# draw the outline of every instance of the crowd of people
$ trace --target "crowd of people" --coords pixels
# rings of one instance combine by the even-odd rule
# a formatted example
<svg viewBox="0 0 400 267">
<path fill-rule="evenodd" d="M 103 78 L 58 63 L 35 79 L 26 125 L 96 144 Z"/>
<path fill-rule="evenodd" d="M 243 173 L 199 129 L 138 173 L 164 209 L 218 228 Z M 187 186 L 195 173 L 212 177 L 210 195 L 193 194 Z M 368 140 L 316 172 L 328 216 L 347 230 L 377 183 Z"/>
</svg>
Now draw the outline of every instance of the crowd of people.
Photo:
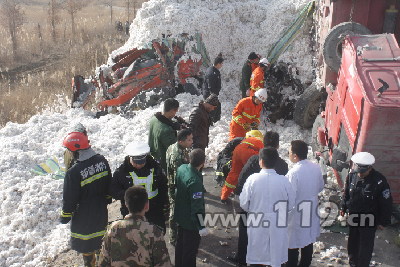
<svg viewBox="0 0 400 267">
<path fill-rule="evenodd" d="M 71 222 L 71 248 L 82 254 L 85 266 L 172 266 L 164 238 L 168 231 L 169 241 L 175 248 L 175 267 L 196 267 L 196 258 L 201 238 L 209 233 L 207 226 L 202 223 L 206 213 L 204 196 L 207 191 L 204 186 L 202 170 L 206 159 L 205 151 L 209 142 L 209 127 L 221 118 L 221 105 L 218 98 L 221 88 L 221 70 L 224 59 L 219 54 L 213 65 L 206 71 L 202 100 L 192 110 L 187 124 L 177 115 L 180 103 L 175 99 L 167 99 L 164 103 L 162 112 L 156 113 L 150 120 L 148 140 L 126 144 L 123 163 L 112 173 L 106 158 L 92 150 L 85 126 L 79 124 L 63 139 L 63 145 L 66 149 L 64 157 L 67 170 L 64 182 L 63 203 L 60 220 L 62 224 Z M 229 142 L 219 154 L 215 178 L 221 187 L 220 201 L 225 204 L 232 201 L 241 215 L 239 226 L 238 251 L 229 260 L 240 266 L 310 266 L 313 252 L 313 244 L 320 235 L 320 220 L 317 210 L 319 193 L 324 189 L 324 181 L 319 165 L 308 160 L 308 146 L 303 140 L 293 140 L 288 152 L 289 160 L 295 165 L 289 170 L 287 162 L 278 155 L 279 133 L 271 131 L 261 132 L 259 128 L 262 106 L 268 96 L 268 91 L 265 87 L 264 72 L 269 66 L 268 60 L 252 52 L 243 66 L 240 87 L 243 97 L 234 108 L 230 125 Z M 368 230 L 359 225 L 350 226 L 349 249 L 350 265 L 359 267 L 368 266 L 371 257 L 375 230 L 390 223 L 391 193 L 385 177 L 371 167 L 375 161 L 374 157 L 365 151 L 352 156 L 354 168 L 347 179 L 341 212 L 353 214 L 373 214 L 375 218 Z M 107 206 L 114 199 L 121 202 L 121 219 L 108 226 Z M 262 216 L 261 225 L 247 224 L 255 216 Z"/>
</svg>

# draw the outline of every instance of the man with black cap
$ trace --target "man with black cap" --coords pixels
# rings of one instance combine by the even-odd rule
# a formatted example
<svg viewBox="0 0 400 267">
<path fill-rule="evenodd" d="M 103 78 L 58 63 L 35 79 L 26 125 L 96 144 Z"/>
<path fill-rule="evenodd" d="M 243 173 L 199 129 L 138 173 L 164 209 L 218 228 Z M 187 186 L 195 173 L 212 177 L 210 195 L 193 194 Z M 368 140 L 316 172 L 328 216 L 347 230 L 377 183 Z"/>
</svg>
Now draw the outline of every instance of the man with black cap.
<svg viewBox="0 0 400 267">
<path fill-rule="evenodd" d="M 260 58 L 261 57 L 254 52 L 251 52 L 248 57 L 242 68 L 242 75 L 240 83 L 240 89 L 242 94 L 242 98 L 244 98 L 249 95 L 250 85 L 250 79 L 253 71 L 257 68 Z"/>
<path fill-rule="evenodd" d="M 353 171 L 350 172 L 346 180 L 345 188 L 340 211 L 340 215 L 343 216 L 348 212 L 349 235 L 347 249 L 348 249 L 349 261 L 350 266 L 359 267 L 369 266 L 373 251 L 375 234 L 377 228 L 381 230 L 391 222 L 391 216 L 392 198 L 389 185 L 385 177 L 371 166 L 375 163 L 375 157 L 371 154 L 367 152 L 358 152 L 351 157 L 353 164 Z"/>
<path fill-rule="evenodd" d="M 129 212 L 124 200 L 125 191 L 132 186 L 137 185 L 143 185 L 147 191 L 150 207 L 149 211 L 145 214 L 146 218 L 149 222 L 159 226 L 165 231 L 166 227 L 165 224 L 164 207 L 168 202 L 168 196 L 167 179 L 162 170 L 160 165 L 150 154 L 150 146 L 145 142 L 132 142 L 126 146 L 125 151 L 126 156 L 123 163 L 116 170 L 113 175 L 110 192 L 113 198 L 121 201 L 121 214 L 124 218 Z"/>
<path fill-rule="evenodd" d="M 209 128 L 211 124 L 211 119 L 209 115 L 210 112 L 216 109 L 219 104 L 218 95 L 212 94 L 205 100 L 200 102 L 192 111 L 189 117 L 189 125 L 192 130 L 193 134 L 193 148 L 200 148 L 204 151 L 208 145 L 209 141 Z"/>
<path fill-rule="evenodd" d="M 219 71 L 222 67 L 224 59 L 223 58 L 221 53 L 219 53 L 217 57 L 214 60 L 214 64 L 207 69 L 206 72 L 203 85 L 203 98 L 206 99 L 212 94 L 214 94 L 218 96 L 221 89 L 221 78 L 220 71 Z M 211 118 L 214 123 L 220 120 L 221 114 L 221 106 L 219 102 L 218 105 L 215 110 L 212 111 L 210 115 Z"/>
</svg>

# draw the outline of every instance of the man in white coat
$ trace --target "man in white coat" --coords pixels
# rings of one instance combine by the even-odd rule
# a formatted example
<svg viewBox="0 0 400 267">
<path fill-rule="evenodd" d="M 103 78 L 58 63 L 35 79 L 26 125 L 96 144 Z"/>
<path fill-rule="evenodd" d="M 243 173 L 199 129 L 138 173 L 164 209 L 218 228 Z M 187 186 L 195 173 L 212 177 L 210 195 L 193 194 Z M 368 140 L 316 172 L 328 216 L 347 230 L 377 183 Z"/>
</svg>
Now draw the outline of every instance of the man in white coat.
<svg viewBox="0 0 400 267">
<path fill-rule="evenodd" d="M 318 194 L 323 190 L 324 184 L 322 173 L 319 165 L 307 160 L 308 146 L 304 141 L 298 140 L 293 140 L 289 152 L 289 159 L 295 164 L 286 175 L 288 178 L 296 195 L 295 202 L 295 208 L 289 218 L 289 241 L 288 260 L 287 267 L 307 267 L 311 265 L 313 250 L 313 244 L 320 235 L 320 218 L 318 214 Z M 300 263 L 298 259 L 299 253 L 299 248 L 301 251 Z"/>
<path fill-rule="evenodd" d="M 288 256 L 287 252 L 288 246 L 288 231 L 287 226 L 288 212 L 294 208 L 294 192 L 287 178 L 282 175 L 278 175 L 274 169 L 276 163 L 279 156 L 276 148 L 268 147 L 260 150 L 259 155 L 259 164 L 262 169 L 259 173 L 251 174 L 245 183 L 239 198 L 242 209 L 248 212 L 247 223 L 248 242 L 247 251 L 246 262 L 252 266 L 269 265 L 273 267 L 279 267 L 288 260 Z"/>
</svg>

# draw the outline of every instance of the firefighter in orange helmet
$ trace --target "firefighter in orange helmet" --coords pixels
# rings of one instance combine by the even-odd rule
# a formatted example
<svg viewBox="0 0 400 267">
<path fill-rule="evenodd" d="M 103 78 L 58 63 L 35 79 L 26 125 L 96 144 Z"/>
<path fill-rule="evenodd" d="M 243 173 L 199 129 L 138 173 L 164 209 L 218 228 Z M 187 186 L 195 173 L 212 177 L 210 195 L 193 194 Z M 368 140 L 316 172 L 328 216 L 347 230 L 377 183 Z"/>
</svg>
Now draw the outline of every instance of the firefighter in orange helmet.
<svg viewBox="0 0 400 267">
<path fill-rule="evenodd" d="M 232 120 L 230 124 L 230 132 L 229 141 L 237 137 L 245 137 L 246 132 L 250 130 L 253 125 L 258 127 L 260 120 L 260 116 L 262 108 L 262 103 L 267 100 L 267 92 L 265 88 L 258 90 L 254 96 L 241 99 L 238 103 L 234 109 L 232 113 Z"/>
<path fill-rule="evenodd" d="M 238 182 L 238 178 L 241 171 L 243 167 L 251 156 L 258 154 L 259 150 L 264 147 L 263 140 L 263 134 L 258 130 L 252 130 L 247 133 L 245 139 L 234 149 L 232 159 L 232 166 L 221 192 L 221 200 L 224 204 L 229 196 L 234 190 Z"/>
<path fill-rule="evenodd" d="M 265 80 L 264 78 L 265 72 L 269 65 L 269 61 L 265 58 L 262 58 L 259 62 L 259 66 L 253 71 L 250 80 L 250 92 L 249 96 L 254 96 L 255 92 L 262 88 L 265 88 Z"/>
</svg>

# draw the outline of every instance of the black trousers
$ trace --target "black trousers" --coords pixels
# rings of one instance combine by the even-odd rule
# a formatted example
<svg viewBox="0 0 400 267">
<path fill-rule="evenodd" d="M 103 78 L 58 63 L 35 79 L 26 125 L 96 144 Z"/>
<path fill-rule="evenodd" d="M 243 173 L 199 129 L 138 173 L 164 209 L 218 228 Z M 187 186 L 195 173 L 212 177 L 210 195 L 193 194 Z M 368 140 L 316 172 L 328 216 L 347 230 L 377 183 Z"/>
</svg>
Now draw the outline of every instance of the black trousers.
<svg viewBox="0 0 400 267">
<path fill-rule="evenodd" d="M 196 267 L 196 258 L 201 238 L 198 231 L 187 230 L 182 228 L 183 227 L 178 227 L 178 234 L 177 241 L 175 249 L 175 267 Z"/>
<path fill-rule="evenodd" d="M 299 252 L 299 248 L 293 249 L 289 249 L 288 252 L 288 261 L 286 265 L 286 267 L 308 267 L 310 266 L 312 261 L 313 247 L 313 243 L 312 243 L 300 249 L 301 256 L 300 263 L 298 260 Z"/>
<path fill-rule="evenodd" d="M 248 239 L 246 223 L 243 219 L 247 218 L 247 212 L 244 212 L 240 214 L 244 214 L 246 216 L 242 216 L 239 221 L 239 228 L 238 247 L 238 251 L 236 257 L 237 261 L 242 264 L 246 264 L 247 247 L 248 243 Z"/>
<path fill-rule="evenodd" d="M 376 227 L 355 227 L 349 226 L 349 235 L 347 248 L 349 257 L 349 262 L 350 266 L 359 267 L 368 267 L 372 256 L 373 251 Z"/>
</svg>

